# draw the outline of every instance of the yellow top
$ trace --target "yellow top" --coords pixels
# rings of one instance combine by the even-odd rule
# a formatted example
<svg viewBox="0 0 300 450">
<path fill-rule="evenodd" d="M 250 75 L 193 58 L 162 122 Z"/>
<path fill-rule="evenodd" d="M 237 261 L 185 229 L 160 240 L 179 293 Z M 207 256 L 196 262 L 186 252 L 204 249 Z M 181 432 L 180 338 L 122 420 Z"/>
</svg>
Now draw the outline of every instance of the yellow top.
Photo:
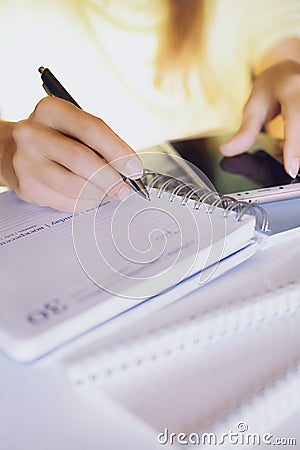
<svg viewBox="0 0 300 450">
<path fill-rule="evenodd" d="M 235 129 L 238 124 L 243 106 L 251 88 L 251 73 L 266 52 L 282 39 L 300 36 L 300 0 L 207 0 L 210 14 L 209 30 L 206 37 L 208 60 L 202 70 L 208 82 L 205 92 L 195 71 L 190 74 L 189 83 L 191 93 L 189 97 L 176 78 L 162 89 L 154 88 L 154 60 L 157 43 L 157 29 L 163 21 L 163 0 L 45 0 L 41 2 L 31 0 L 1 2 L 0 13 L 1 21 L 0 36 L 2 61 L 0 75 L 0 107 L 2 119 L 15 120 L 27 117 L 39 99 L 44 95 L 37 69 L 42 65 L 50 68 L 84 109 L 102 118 L 124 139 L 135 148 L 145 147 L 171 138 L 184 137 L 212 130 Z M 218 102 L 210 104 L 208 88 L 211 79 L 210 88 L 218 92 Z"/>
</svg>

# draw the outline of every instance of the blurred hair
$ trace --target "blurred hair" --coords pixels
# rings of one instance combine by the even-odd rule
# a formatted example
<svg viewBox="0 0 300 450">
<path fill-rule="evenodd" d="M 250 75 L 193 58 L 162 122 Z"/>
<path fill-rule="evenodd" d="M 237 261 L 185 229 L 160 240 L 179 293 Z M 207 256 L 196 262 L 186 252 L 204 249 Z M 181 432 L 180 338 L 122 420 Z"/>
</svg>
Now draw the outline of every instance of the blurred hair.
<svg viewBox="0 0 300 450">
<path fill-rule="evenodd" d="M 157 28 L 158 41 L 154 64 L 154 84 L 156 88 L 166 90 L 177 90 L 182 88 L 189 97 L 193 90 L 190 84 L 191 80 L 190 76 L 193 71 L 193 81 L 199 80 L 209 102 L 214 105 L 218 100 L 218 93 L 216 87 L 218 76 L 212 68 L 209 55 L 206 48 L 206 42 L 214 8 L 214 0 L 160 0 L 159 5 L 161 9 L 162 17 Z M 85 14 L 82 0 L 64 0 L 76 5 L 82 21 L 85 21 L 89 31 L 93 32 Z M 104 7 L 97 7 L 97 3 L 92 1 L 89 5 L 112 22 L 111 16 L 106 16 Z M 118 18 L 114 18 L 113 21 L 119 26 Z M 114 0 L 107 0 L 108 3 Z"/>
<path fill-rule="evenodd" d="M 165 20 L 158 33 L 158 47 L 155 61 L 156 73 L 154 83 L 157 88 L 161 88 L 164 84 L 166 79 L 171 80 L 179 79 L 188 95 L 190 94 L 189 81 L 189 77 L 191 70 L 196 69 L 199 78 L 204 88 L 208 88 L 208 92 L 212 92 L 210 88 L 212 80 L 208 74 L 203 68 L 207 66 L 207 58 L 205 46 L 205 38 L 207 38 L 207 27 L 209 24 L 209 18 L 205 6 L 205 0 L 166 0 L 165 5 L 166 9 L 165 14 Z M 214 94 L 208 95 L 208 99 L 211 103 L 215 102 Z M 214 0 L 208 0 L 212 3 Z"/>
<path fill-rule="evenodd" d="M 158 73 L 158 78 L 168 71 L 187 69 L 196 62 L 201 55 L 203 36 L 204 10 L 204 0 L 166 0 L 166 18 L 164 23 L 159 32 L 159 38 L 156 59 L 156 65 Z"/>
</svg>

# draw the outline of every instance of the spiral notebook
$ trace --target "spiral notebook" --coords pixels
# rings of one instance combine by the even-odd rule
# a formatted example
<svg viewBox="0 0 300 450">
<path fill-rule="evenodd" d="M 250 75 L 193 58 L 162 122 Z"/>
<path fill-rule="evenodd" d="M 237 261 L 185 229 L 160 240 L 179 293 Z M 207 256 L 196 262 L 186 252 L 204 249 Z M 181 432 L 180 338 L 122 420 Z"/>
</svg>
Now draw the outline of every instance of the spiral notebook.
<svg viewBox="0 0 300 450">
<path fill-rule="evenodd" d="M 42 356 L 94 328 L 108 323 L 118 317 L 127 322 L 128 317 L 138 318 L 163 307 L 214 279 L 254 254 L 260 247 L 260 234 L 254 228 L 266 229 L 267 223 L 264 211 L 260 207 L 233 201 L 205 188 L 188 185 L 172 177 L 146 171 L 143 179 L 149 190 L 151 199 L 149 203 L 135 192 L 123 203 L 107 198 L 96 209 L 80 211 L 68 215 L 46 208 L 37 207 L 20 201 L 11 191 L 0 195 L 1 220 L 0 225 L 0 246 L 1 258 L 4 263 L 0 273 L 1 296 L 0 305 L 0 343 L 2 351 L 13 359 L 24 362 L 32 361 Z"/>
<path fill-rule="evenodd" d="M 105 392 L 151 426 L 158 432 L 168 428 L 170 432 L 203 432 L 212 426 L 223 432 L 236 429 L 236 425 L 243 419 L 251 426 L 251 431 L 264 433 L 277 425 L 300 406 L 300 397 L 295 395 L 300 382 L 299 371 L 293 375 L 295 366 L 299 365 L 299 349 L 297 345 L 299 334 L 299 282 L 286 291 L 279 289 L 245 301 L 203 314 L 175 324 L 157 329 L 134 330 L 135 338 L 119 337 L 119 342 L 95 342 L 64 359 L 64 369 L 68 374 L 71 382 L 79 389 L 90 389 L 95 399 L 98 392 Z M 291 384 L 282 373 L 294 380 Z M 281 383 L 272 383 L 278 378 Z M 154 329 L 157 323 L 153 320 Z"/>
</svg>

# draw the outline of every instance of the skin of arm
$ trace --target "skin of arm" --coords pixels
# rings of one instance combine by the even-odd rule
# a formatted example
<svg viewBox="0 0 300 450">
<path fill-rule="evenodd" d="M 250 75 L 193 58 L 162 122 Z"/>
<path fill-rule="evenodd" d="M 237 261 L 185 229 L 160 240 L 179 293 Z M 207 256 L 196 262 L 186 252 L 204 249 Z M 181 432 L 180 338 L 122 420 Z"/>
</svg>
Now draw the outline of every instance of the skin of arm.
<svg viewBox="0 0 300 450">
<path fill-rule="evenodd" d="M 129 196 L 130 188 L 121 178 L 120 173 L 131 178 L 140 178 L 143 169 L 141 161 L 134 151 L 105 124 L 102 120 L 79 109 L 67 101 L 51 97 L 46 97 L 40 101 L 28 119 L 17 122 L 0 122 L 0 182 L 15 191 L 18 196 L 25 201 L 67 212 L 73 212 L 78 196 L 89 179 L 88 198 L 84 199 L 86 207 L 96 207 L 106 193 L 118 199 L 123 199 Z"/>
<path fill-rule="evenodd" d="M 276 117 L 281 115 L 283 123 L 283 152 L 284 166 L 287 173 L 294 179 L 299 171 L 300 161 L 300 129 L 299 125 L 300 121 L 300 39 L 287 39 L 276 45 L 262 60 L 254 81 L 252 91 L 244 108 L 242 121 L 240 127 L 235 135 L 219 149 L 225 156 L 231 156 L 242 153 L 249 149 L 253 144 L 263 125 L 267 124 Z"/>
<path fill-rule="evenodd" d="M 12 136 L 12 132 L 14 124 L 11 122 L 0 121 L 0 134 L 1 138 L 0 143 L 0 185 L 6 185 L 5 179 L 9 178 L 9 173 L 13 174 L 11 164 L 11 156 L 13 152 L 14 146 L 14 142 Z M 16 181 L 12 175 L 10 182 L 11 189 L 17 185 Z"/>
</svg>

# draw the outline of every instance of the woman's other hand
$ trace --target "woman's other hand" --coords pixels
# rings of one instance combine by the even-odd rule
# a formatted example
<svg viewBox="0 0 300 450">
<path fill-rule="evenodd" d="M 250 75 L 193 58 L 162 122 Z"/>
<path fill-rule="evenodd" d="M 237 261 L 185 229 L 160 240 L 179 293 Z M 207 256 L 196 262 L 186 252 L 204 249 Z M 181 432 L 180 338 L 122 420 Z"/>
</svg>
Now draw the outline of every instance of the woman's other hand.
<svg viewBox="0 0 300 450">
<path fill-rule="evenodd" d="M 283 43 L 274 54 L 280 61 L 273 65 L 274 59 L 269 58 L 271 65 L 259 74 L 256 78 L 254 82 L 252 91 L 244 109 L 242 122 L 238 131 L 230 140 L 221 147 L 221 152 L 227 156 L 231 156 L 242 153 L 249 149 L 253 144 L 262 127 L 278 115 L 282 115 L 284 128 L 283 155 L 285 171 L 292 177 L 295 178 L 299 171 L 300 159 L 300 63 L 300 41 L 295 39 L 288 42 L 286 46 Z M 291 50 L 291 59 L 289 59 L 289 47 Z"/>
</svg>

